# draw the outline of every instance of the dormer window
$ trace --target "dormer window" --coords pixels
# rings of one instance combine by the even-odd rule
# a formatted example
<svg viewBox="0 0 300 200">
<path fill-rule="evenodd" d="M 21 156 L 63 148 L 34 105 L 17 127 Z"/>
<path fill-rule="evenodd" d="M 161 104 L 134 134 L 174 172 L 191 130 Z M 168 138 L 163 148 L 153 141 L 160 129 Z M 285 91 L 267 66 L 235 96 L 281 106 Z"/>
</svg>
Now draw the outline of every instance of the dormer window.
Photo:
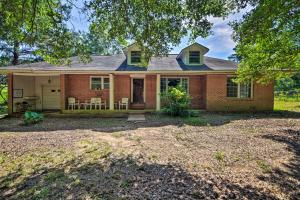
<svg viewBox="0 0 300 200">
<path fill-rule="evenodd" d="M 131 51 L 131 63 L 141 63 L 141 51 Z"/>
<path fill-rule="evenodd" d="M 192 64 L 199 64 L 200 62 L 200 51 L 190 51 L 189 54 L 189 63 Z"/>
</svg>

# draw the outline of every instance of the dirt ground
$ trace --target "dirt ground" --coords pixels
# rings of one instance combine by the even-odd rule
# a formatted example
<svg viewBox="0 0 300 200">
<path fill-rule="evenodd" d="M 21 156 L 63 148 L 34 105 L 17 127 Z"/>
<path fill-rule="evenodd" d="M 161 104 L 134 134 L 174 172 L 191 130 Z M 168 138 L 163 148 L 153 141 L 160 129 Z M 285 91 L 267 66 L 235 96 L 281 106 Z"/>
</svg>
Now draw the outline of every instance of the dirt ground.
<svg viewBox="0 0 300 200">
<path fill-rule="evenodd" d="M 186 118 L 174 118 L 158 115 L 146 115 L 146 122 L 128 122 L 122 118 L 117 119 L 89 118 L 47 118 L 41 123 L 29 126 L 23 126 L 21 118 L 9 118 L 0 120 L 0 199 L 300 199 L 300 113 L 231 114 L 217 113 L 202 113 L 200 117 Z"/>
</svg>

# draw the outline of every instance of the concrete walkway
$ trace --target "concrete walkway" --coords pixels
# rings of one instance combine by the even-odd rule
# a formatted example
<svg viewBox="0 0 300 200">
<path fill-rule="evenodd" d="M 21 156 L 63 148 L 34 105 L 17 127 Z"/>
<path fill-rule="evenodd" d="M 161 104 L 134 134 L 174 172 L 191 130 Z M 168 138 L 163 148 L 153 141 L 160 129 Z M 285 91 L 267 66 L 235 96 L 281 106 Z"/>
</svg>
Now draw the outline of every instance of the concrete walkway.
<svg viewBox="0 0 300 200">
<path fill-rule="evenodd" d="M 145 115 L 143 114 L 129 114 L 127 122 L 128 121 L 145 121 Z"/>
</svg>

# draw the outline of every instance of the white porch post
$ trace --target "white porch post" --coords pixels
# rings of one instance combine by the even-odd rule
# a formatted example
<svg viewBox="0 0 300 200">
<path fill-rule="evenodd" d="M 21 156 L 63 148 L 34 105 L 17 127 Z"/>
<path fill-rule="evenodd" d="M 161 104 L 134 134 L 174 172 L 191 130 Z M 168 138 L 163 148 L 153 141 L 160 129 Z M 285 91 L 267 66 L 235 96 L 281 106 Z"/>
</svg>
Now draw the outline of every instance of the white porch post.
<svg viewBox="0 0 300 200">
<path fill-rule="evenodd" d="M 109 86 L 110 84 L 109 89 L 109 110 L 114 110 L 114 76 L 113 74 L 109 74 Z"/>
<path fill-rule="evenodd" d="M 160 111 L 161 107 L 161 103 L 160 92 L 160 74 L 157 74 L 156 81 L 156 111 Z"/>
</svg>

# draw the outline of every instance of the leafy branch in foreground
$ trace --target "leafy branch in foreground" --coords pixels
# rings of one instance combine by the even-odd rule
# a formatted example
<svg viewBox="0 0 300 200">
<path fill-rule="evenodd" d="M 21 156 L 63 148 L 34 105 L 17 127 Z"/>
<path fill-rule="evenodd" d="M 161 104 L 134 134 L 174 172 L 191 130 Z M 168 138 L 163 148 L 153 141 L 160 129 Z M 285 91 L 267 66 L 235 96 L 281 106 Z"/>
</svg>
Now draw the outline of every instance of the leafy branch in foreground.
<svg viewBox="0 0 300 200">
<path fill-rule="evenodd" d="M 188 35 L 192 41 L 200 36 L 205 37 L 209 35 L 212 24 L 207 17 L 225 17 L 235 8 L 244 7 L 249 0 L 235 0 L 231 1 L 219 0 L 201 0 L 203 1 L 191 0 L 186 1 L 178 0 L 166 0 L 158 1 L 154 0 L 144 1 L 140 0 L 134 1 L 122 1 L 100 0 L 91 0 L 86 2 L 85 9 L 89 14 L 91 25 L 91 30 L 100 35 L 108 35 L 110 39 L 122 42 L 126 40 L 132 41 L 136 41 L 144 53 L 144 58 L 146 62 L 154 55 L 166 55 L 170 50 L 171 46 L 178 45 L 182 37 Z"/>
<path fill-rule="evenodd" d="M 234 39 L 237 43 L 236 50 L 237 55 L 241 61 L 238 70 L 238 81 L 243 81 L 255 78 L 254 79 L 258 82 L 263 83 L 268 83 L 274 79 L 289 76 L 293 76 L 297 71 L 300 72 L 300 0 L 278 0 L 274 1 L 266 0 L 260 0 L 250 12 L 243 16 L 242 20 L 238 22 L 236 21 L 231 24 L 234 30 Z"/>
<path fill-rule="evenodd" d="M 32 51 L 31 54 L 40 56 L 48 62 L 55 62 L 62 58 L 68 58 L 76 52 L 79 54 L 82 52 L 80 48 L 79 42 L 75 36 L 74 38 L 74 32 L 67 27 L 67 22 L 70 18 L 70 15 L 73 4 L 76 0 L 61 1 L 59 0 L 2 0 L 0 3 L 0 22 L 1 26 L 0 33 L 0 41 L 9 48 L 4 49 L 10 56 L 9 62 L 13 65 L 16 65 L 20 63 L 20 55 L 23 47 L 26 46 Z M 8 58 L 2 58 L 3 60 Z"/>
</svg>

